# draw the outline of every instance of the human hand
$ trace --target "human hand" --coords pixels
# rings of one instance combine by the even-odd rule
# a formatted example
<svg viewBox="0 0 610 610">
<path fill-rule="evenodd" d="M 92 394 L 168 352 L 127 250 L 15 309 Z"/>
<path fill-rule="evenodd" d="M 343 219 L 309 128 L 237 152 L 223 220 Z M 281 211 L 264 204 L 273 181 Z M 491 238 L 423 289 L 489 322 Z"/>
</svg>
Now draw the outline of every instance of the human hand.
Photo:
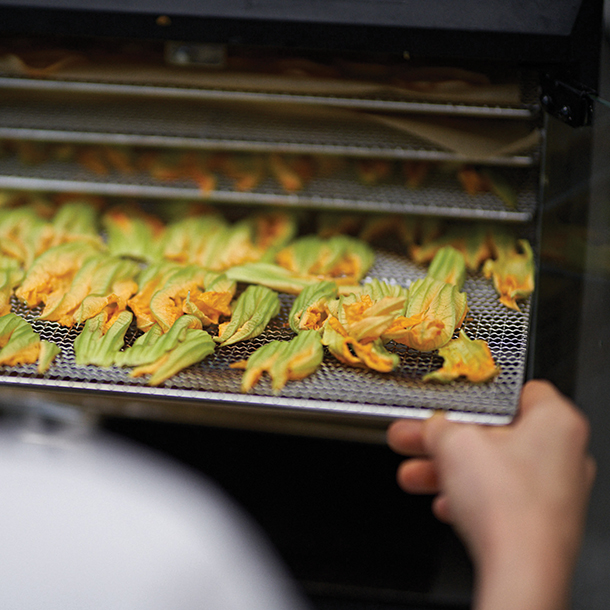
<svg viewBox="0 0 610 610">
<path fill-rule="evenodd" d="M 399 454 L 415 456 L 400 465 L 397 475 L 398 484 L 407 492 L 436 494 L 432 507 L 438 518 L 452 524 L 470 551 L 478 574 L 477 608 L 524 607 L 533 608 L 563 608 L 567 599 L 570 580 L 580 543 L 587 505 L 595 470 L 593 458 L 587 452 L 589 430 L 587 421 L 580 411 L 548 382 L 531 380 L 523 388 L 519 415 L 510 426 L 494 427 L 454 423 L 441 416 L 434 416 L 426 421 L 399 420 L 390 426 L 387 436 L 389 446 Z M 531 596 L 527 582 L 537 591 L 545 590 L 545 605 L 536 605 L 527 597 L 520 606 L 515 599 L 515 587 Z"/>
</svg>

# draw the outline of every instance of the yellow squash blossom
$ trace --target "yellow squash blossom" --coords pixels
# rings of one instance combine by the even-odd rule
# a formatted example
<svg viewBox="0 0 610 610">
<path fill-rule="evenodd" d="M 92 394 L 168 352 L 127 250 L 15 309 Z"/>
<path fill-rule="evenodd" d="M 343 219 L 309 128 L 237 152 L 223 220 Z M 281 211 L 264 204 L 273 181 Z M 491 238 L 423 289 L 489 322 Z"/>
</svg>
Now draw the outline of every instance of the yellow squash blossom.
<svg viewBox="0 0 610 610">
<path fill-rule="evenodd" d="M 374 262 L 374 253 L 371 247 L 363 241 L 349 236 L 339 235 L 326 239 L 313 235 L 300 238 L 279 252 L 276 257 L 276 262 L 281 266 L 293 272 L 302 277 L 314 277 L 331 280 L 344 284 L 357 284 L 364 276 Z"/>
<path fill-rule="evenodd" d="M 198 295 L 202 294 L 211 278 L 218 277 L 196 265 L 189 265 L 170 275 L 163 286 L 153 294 L 150 300 L 150 311 L 155 322 L 159 324 L 165 333 L 186 310 L 194 314 L 193 303 L 196 307 Z M 227 290 L 232 298 L 235 289 L 234 285 Z M 213 298 L 206 303 L 210 310 L 213 303 Z M 226 313 L 226 309 L 217 314 Z"/>
<path fill-rule="evenodd" d="M 323 342 L 337 359 L 352 366 L 365 366 L 381 372 L 389 372 L 397 366 L 399 359 L 397 355 L 389 353 L 385 348 L 381 338 L 396 318 L 405 310 L 405 295 L 393 296 L 382 296 L 376 301 L 367 293 L 342 296 L 328 303 L 328 319 L 324 326 Z"/>
<path fill-rule="evenodd" d="M 424 376 L 424 381 L 437 381 L 445 383 L 460 377 L 464 377 L 472 382 L 478 383 L 490 380 L 500 373 L 500 368 L 496 366 L 488 344 L 482 340 L 471 340 L 462 329 L 458 337 L 439 349 L 438 353 L 444 360 L 443 367 Z"/>
<path fill-rule="evenodd" d="M 239 282 L 261 285 L 276 291 L 291 294 L 298 294 L 307 287 L 318 283 L 318 279 L 311 277 L 304 277 L 279 265 L 265 262 L 254 262 L 233 267 L 224 272 L 228 278 Z"/>
<path fill-rule="evenodd" d="M 238 298 L 232 313 L 230 321 L 219 325 L 219 333 L 215 340 L 222 346 L 227 346 L 260 335 L 265 329 L 270 320 L 280 312 L 280 301 L 277 293 L 263 286 L 256 286 L 252 285 L 247 288 Z"/>
<path fill-rule="evenodd" d="M 499 301 L 510 309 L 520 311 L 517 301 L 527 298 L 534 291 L 534 282 L 535 268 L 532 248 L 527 240 L 521 239 L 513 246 L 501 249 L 498 253 L 496 259 L 488 259 L 483 266 L 483 273 L 486 278 L 491 278 L 494 286 L 500 296 Z"/>
<path fill-rule="evenodd" d="M 455 285 L 446 283 L 427 276 L 425 278 L 416 280 L 409 289 L 409 296 L 404 316 L 398 317 L 393 323 L 383 334 L 384 341 L 392 340 L 417 350 L 426 352 L 435 350 L 447 343 L 452 337 L 454 332 L 462 323 L 467 311 L 466 294 L 459 291 Z"/>
<path fill-rule="evenodd" d="M 108 310 L 107 322 L 110 326 L 121 311 L 125 310 L 127 306 L 127 301 L 137 290 L 137 284 L 134 279 L 139 271 L 139 265 L 135 262 L 105 255 L 100 255 L 88 259 L 74 277 L 69 288 L 61 299 L 46 306 L 40 316 L 42 320 L 56 321 L 61 325 L 69 327 L 83 322 L 99 313 L 104 309 Z"/>
<path fill-rule="evenodd" d="M 51 308 L 61 301 L 70 287 L 75 276 L 88 259 L 98 256 L 100 250 L 86 242 L 71 242 L 53 247 L 42 254 L 34 261 L 22 282 L 15 292 L 16 296 L 32 308 L 42 303 Z"/>
<path fill-rule="evenodd" d="M 245 368 L 240 390 L 247 392 L 256 384 L 264 373 L 268 373 L 272 380 L 272 388 L 275 393 L 279 392 L 289 380 L 300 380 L 314 373 L 323 360 L 323 351 L 320 334 L 310 329 L 302 332 L 290 341 L 273 341 L 257 349 L 247 360 L 234 363 L 231 368 Z"/>
<path fill-rule="evenodd" d="M 0 254 L 17 260 L 24 269 L 28 269 L 36 258 L 51 246 L 52 232 L 51 228 L 45 219 L 40 216 L 34 206 L 29 205 L 16 208 L 0 209 Z"/>
<path fill-rule="evenodd" d="M 183 304 L 183 312 L 194 316 L 198 318 L 204 326 L 218 324 L 221 318 L 227 318 L 231 316 L 231 303 L 236 291 L 236 282 L 227 278 L 225 274 L 222 274 L 208 284 L 207 284 L 204 291 L 196 290 L 188 294 Z"/>
<path fill-rule="evenodd" d="M 0 256 L 0 317 L 11 311 L 10 299 L 14 289 L 19 285 L 24 275 L 23 271 L 20 267 L 18 261 L 13 259 Z"/>
<path fill-rule="evenodd" d="M 152 363 L 136 367 L 131 373 L 132 378 L 146 375 L 150 375 L 147 384 L 153 386 L 157 386 L 186 368 L 203 360 L 215 350 L 215 343 L 211 336 L 204 330 L 195 328 L 188 328 L 176 345 Z"/>
<path fill-rule="evenodd" d="M 107 248 L 112 255 L 129 257 L 151 262 L 161 259 L 161 249 L 163 236 L 165 228 L 161 220 L 152 215 L 144 213 L 138 209 L 124 209 L 117 207 L 106 212 L 102 217 L 102 223 L 107 235 Z"/>
<path fill-rule="evenodd" d="M 165 286 L 171 276 L 181 271 L 185 267 L 174 262 L 162 261 L 150 265 L 144 270 L 143 270 L 138 278 L 138 292 L 128 300 L 128 306 L 134 314 L 137 324 L 138 329 L 145 331 L 149 329 L 157 323 L 150 309 L 150 303 L 154 294 Z"/>
<path fill-rule="evenodd" d="M 448 245 L 438 251 L 431 263 L 426 277 L 417 280 L 409 287 L 407 305 L 403 316 L 398 316 L 382 336 L 385 341 L 393 340 L 417 350 L 426 352 L 435 350 L 447 343 L 464 320 L 467 310 L 466 294 L 460 291 L 465 279 L 465 262 L 461 253 Z"/>
<path fill-rule="evenodd" d="M 192 329 L 201 330 L 202 326 L 200 321 L 193 316 L 185 315 L 178 319 L 166 334 L 159 325 L 155 325 L 149 330 L 138 337 L 131 347 L 117 353 L 114 359 L 114 365 L 123 367 L 148 365 L 156 362 L 186 338 L 187 330 Z"/>
<path fill-rule="evenodd" d="M 368 368 L 385 373 L 392 371 L 398 366 L 399 360 L 398 355 L 388 352 L 385 348 L 381 339 L 377 339 L 366 343 L 361 342 L 350 336 L 337 319 L 331 316 L 324 328 L 322 342 L 339 361 L 354 367 Z"/>
<path fill-rule="evenodd" d="M 292 330 L 296 333 L 307 330 L 311 330 L 322 331 L 324 324 L 328 317 L 328 302 L 338 297 L 338 289 L 336 283 L 329 281 L 323 281 L 307 287 L 298 295 L 293 304 L 289 316 L 289 323 Z"/>
<path fill-rule="evenodd" d="M 134 315 L 128 311 L 122 311 L 112 326 L 107 327 L 107 314 L 103 312 L 88 320 L 74 342 L 75 361 L 77 365 L 96 365 L 102 367 L 109 367 L 113 365 L 117 354 L 124 344 L 124 338 Z"/>
<path fill-rule="evenodd" d="M 15 314 L 10 313 L 0 317 L 0 365 L 14 366 L 24 364 L 30 364 L 38 361 L 38 373 L 42 374 L 48 369 L 55 356 L 60 352 L 60 348 L 56 345 L 40 339 L 40 337 L 26 321 Z"/>
<path fill-rule="evenodd" d="M 194 264 L 207 258 L 207 249 L 214 235 L 225 228 L 227 224 L 223 217 L 215 213 L 208 213 L 195 216 L 189 216 L 175 220 L 167 226 L 161 246 L 163 254 L 166 259 L 182 263 Z"/>
</svg>

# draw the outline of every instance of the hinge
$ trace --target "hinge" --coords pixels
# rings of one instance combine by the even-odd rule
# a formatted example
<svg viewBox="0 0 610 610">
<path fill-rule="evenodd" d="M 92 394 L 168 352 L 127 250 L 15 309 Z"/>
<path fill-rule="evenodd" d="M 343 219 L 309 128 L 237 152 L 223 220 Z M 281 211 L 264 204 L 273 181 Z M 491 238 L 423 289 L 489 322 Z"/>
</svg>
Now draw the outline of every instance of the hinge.
<svg viewBox="0 0 610 610">
<path fill-rule="evenodd" d="M 594 103 L 590 91 L 566 83 L 546 75 L 541 79 L 541 105 L 546 112 L 573 127 L 581 127 L 592 123 Z"/>
</svg>

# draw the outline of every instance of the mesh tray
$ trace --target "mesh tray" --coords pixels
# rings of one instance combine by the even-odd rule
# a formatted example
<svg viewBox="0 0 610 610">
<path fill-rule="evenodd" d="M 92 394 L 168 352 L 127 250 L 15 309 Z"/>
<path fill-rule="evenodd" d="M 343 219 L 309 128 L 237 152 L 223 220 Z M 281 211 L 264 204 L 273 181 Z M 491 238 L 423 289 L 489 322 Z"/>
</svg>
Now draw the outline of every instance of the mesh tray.
<svg viewBox="0 0 610 610">
<path fill-rule="evenodd" d="M 400 355 L 400 367 L 388 374 L 348 367 L 327 354 L 319 370 L 306 380 L 288 383 L 279 395 L 273 395 L 268 378 L 263 378 L 248 395 L 240 392 L 241 371 L 228 368 L 231 363 L 246 358 L 259 346 L 273 339 L 288 339 L 293 336 L 287 326 L 287 317 L 293 298 L 282 294 L 282 310 L 260 337 L 231 347 L 219 348 L 203 362 L 183 371 L 157 388 L 147 387 L 145 378 L 131 379 L 126 369 L 75 365 L 72 343 L 80 330 L 64 328 L 55 323 L 36 320 L 38 311 L 32 311 L 13 300 L 14 311 L 28 320 L 43 338 L 59 344 L 62 351 L 47 373 L 38 376 L 35 365 L 0 367 L 0 383 L 32 388 L 48 388 L 106 392 L 118 397 L 130 395 L 170 399 L 200 401 L 202 410 L 209 403 L 276 409 L 278 414 L 307 411 L 311 414 L 346 416 L 374 419 L 428 416 L 431 409 L 445 409 L 456 419 L 488 423 L 508 423 L 515 414 L 525 371 L 530 312 L 529 300 L 524 302 L 520 312 L 509 310 L 500 304 L 490 283 L 479 275 L 468 277 L 464 289 L 468 295 L 469 311 L 464 327 L 470 337 L 486 340 L 502 373 L 493 380 L 479 385 L 460 380 L 444 385 L 422 382 L 423 375 L 441 366 L 443 360 L 434 353 L 422 353 L 390 342 L 388 349 Z M 426 270 L 393 253 L 380 251 L 370 276 L 406 284 L 425 275 Z M 133 342 L 137 333 L 133 330 L 126 338 L 127 344 Z"/>
<path fill-rule="evenodd" d="M 204 196 L 194 181 L 182 180 L 159 182 L 144 173 L 129 175 L 115 173 L 100 178 L 74 163 L 51 161 L 39 165 L 27 166 L 12 158 L 0 159 L 0 188 L 56 192 L 88 193 L 97 195 L 163 199 L 205 199 L 211 203 L 215 202 L 246 205 L 268 205 L 287 207 L 415 214 L 419 214 L 476 220 L 482 219 L 515 222 L 529 222 L 534 218 L 537 202 L 538 172 L 532 168 L 502 168 L 504 174 L 517 191 L 518 201 L 515 208 L 510 207 L 491 192 L 472 196 L 465 192 L 455 177 L 448 174 L 435 175 L 428 185 L 415 189 L 408 189 L 397 181 L 368 186 L 359 183 L 354 171 L 346 171 L 333 177 L 314 179 L 298 193 L 285 193 L 273 178 L 268 178 L 251 192 L 236 192 L 230 181 L 219 176 L 216 190 Z"/>
<path fill-rule="evenodd" d="M 0 75 L 0 86 L 9 89 L 42 92 L 82 93 L 100 95 L 137 96 L 152 99 L 236 101 L 293 104 L 320 105 L 358 110 L 460 116 L 484 118 L 530 119 L 538 116 L 540 109 L 537 79 L 534 74 L 522 75 L 521 90 L 521 105 L 499 105 L 476 103 L 462 103 L 421 100 L 410 100 L 398 95 L 372 96 L 350 96 L 301 94 L 259 90 L 246 90 L 160 85 L 154 83 L 144 84 L 110 82 L 105 81 L 50 78 L 40 79 L 25 78 L 7 75 Z"/>
<path fill-rule="evenodd" d="M 1 101 L 0 138 L 43 140 L 82 143 L 101 143 L 247 151 L 274 151 L 313 154 L 326 154 L 404 159 L 424 159 L 438 161 L 483 162 L 490 165 L 527 166 L 537 164 L 537 149 L 518 154 L 479 158 L 475 156 L 463 157 L 423 139 L 362 118 L 361 114 L 318 111 L 307 109 L 296 111 L 258 104 L 208 102 L 204 104 L 186 100 L 174 100 L 171 104 L 164 100 L 81 96 L 45 96 L 41 98 L 4 94 Z"/>
</svg>

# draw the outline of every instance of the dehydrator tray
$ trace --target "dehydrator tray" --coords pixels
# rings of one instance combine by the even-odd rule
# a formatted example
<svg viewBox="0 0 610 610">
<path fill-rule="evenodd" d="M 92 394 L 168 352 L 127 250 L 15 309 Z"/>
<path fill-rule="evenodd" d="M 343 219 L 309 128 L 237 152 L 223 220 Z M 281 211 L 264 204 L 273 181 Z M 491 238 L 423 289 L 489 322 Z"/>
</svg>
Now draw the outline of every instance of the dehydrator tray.
<svg viewBox="0 0 610 610">
<path fill-rule="evenodd" d="M 211 203 L 246 205 L 265 205 L 288 208 L 301 208 L 363 212 L 411 214 L 472 220 L 484 220 L 508 222 L 530 222 L 534 217 L 537 205 L 538 172 L 532 168 L 501 168 L 507 180 L 517 191 L 517 204 L 512 208 L 493 193 L 482 193 L 472 196 L 466 193 L 453 174 L 440 173 L 420 188 L 407 188 L 398 178 L 371 186 L 360 183 L 355 171 L 349 169 L 327 178 L 314 178 L 298 192 L 287 192 L 270 176 L 251 191 L 236 191 L 229 179 L 219 176 L 215 189 L 204 194 L 193 180 L 158 181 L 143 171 L 128 175 L 117 172 L 104 176 L 97 175 L 73 162 L 48 161 L 38 165 L 25 165 L 13 157 L 0 158 L 0 188 L 24 191 L 58 192 L 155 199 L 205 200 Z"/>
<path fill-rule="evenodd" d="M 389 116 L 343 110 L 245 103 L 233 100 L 222 103 L 217 101 L 202 103 L 186 100 L 175 100 L 168 104 L 167 100 L 64 95 L 38 96 L 10 95 L 5 92 L 0 98 L 0 138 L 82 144 L 105 144 L 251 152 L 270 152 L 331 155 L 471 163 L 482 163 L 495 166 L 526 167 L 538 164 L 538 150 L 530 122 L 498 126 L 497 121 L 489 127 L 489 133 L 500 130 L 501 141 L 535 140 L 525 149 L 503 154 L 501 144 L 496 155 L 494 147 L 465 154 L 438 144 L 405 127 L 401 128 L 384 122 Z M 438 126 L 423 126 L 424 134 L 428 129 L 439 130 Z M 471 123 L 461 123 L 466 130 Z"/>
<path fill-rule="evenodd" d="M 173 86 L 169 84 L 162 85 L 152 82 L 114 82 L 106 80 L 48 77 L 40 79 L 5 74 L 0 76 L 0 88 L 43 93 L 47 92 L 144 97 L 148 99 L 212 101 L 234 101 L 291 104 L 332 107 L 366 111 L 403 112 L 422 114 L 527 120 L 536 117 L 540 110 L 537 85 L 532 79 L 525 79 L 521 86 L 521 103 L 511 104 L 507 103 L 451 102 L 438 100 L 410 99 L 407 90 L 404 95 L 387 93 L 381 94 L 378 86 L 361 87 L 364 91 L 371 90 L 369 94 L 364 93 L 339 95 L 335 94 L 284 92 L 277 89 L 258 89 L 190 86 L 184 85 Z"/>
<path fill-rule="evenodd" d="M 509 423 L 516 413 L 525 371 L 530 319 L 530 300 L 523 301 L 521 311 L 510 310 L 500 304 L 491 283 L 479 274 L 468 277 L 464 287 L 468 297 L 469 311 L 463 327 L 470 337 L 487 341 L 493 356 L 502 371 L 494 380 L 480 384 L 459 380 L 446 384 L 425 383 L 422 378 L 426 373 L 441 366 L 443 360 L 435 353 L 422 353 L 391 342 L 387 348 L 400 355 L 400 366 L 388 374 L 346 366 L 327 354 L 317 372 L 304 380 L 289 382 L 279 394 L 274 394 L 265 376 L 247 395 L 239 391 L 242 371 L 230 368 L 230 364 L 247 357 L 259 346 L 273 339 L 288 339 L 293 336 L 287 324 L 287 317 L 293 297 L 281 294 L 282 310 L 261 336 L 234 346 L 219 348 L 201 363 L 183 371 L 158 387 L 148 387 L 144 378 L 130 378 L 129 370 L 115 367 L 77 366 L 74 359 L 73 342 L 80 330 L 37 319 L 38 310 L 29 310 L 14 298 L 13 311 L 31 323 L 42 338 L 57 343 L 62 351 L 45 375 L 36 374 L 36 364 L 0 368 L 0 384 L 29 390 L 65 391 L 109 397 L 115 401 L 114 410 L 120 412 L 121 401 L 137 398 L 166 401 L 164 418 L 171 418 L 171 407 L 186 402 L 203 411 L 211 405 L 217 410 L 227 409 L 258 412 L 262 409 L 271 417 L 306 415 L 310 418 L 357 418 L 363 422 L 385 422 L 398 417 L 425 418 L 438 409 L 446 410 L 452 419 L 493 424 Z M 393 252 L 377 251 L 376 261 L 368 276 L 406 285 L 425 274 L 426 269 Z M 137 332 L 134 328 L 125 338 L 128 345 L 135 339 Z"/>
</svg>

